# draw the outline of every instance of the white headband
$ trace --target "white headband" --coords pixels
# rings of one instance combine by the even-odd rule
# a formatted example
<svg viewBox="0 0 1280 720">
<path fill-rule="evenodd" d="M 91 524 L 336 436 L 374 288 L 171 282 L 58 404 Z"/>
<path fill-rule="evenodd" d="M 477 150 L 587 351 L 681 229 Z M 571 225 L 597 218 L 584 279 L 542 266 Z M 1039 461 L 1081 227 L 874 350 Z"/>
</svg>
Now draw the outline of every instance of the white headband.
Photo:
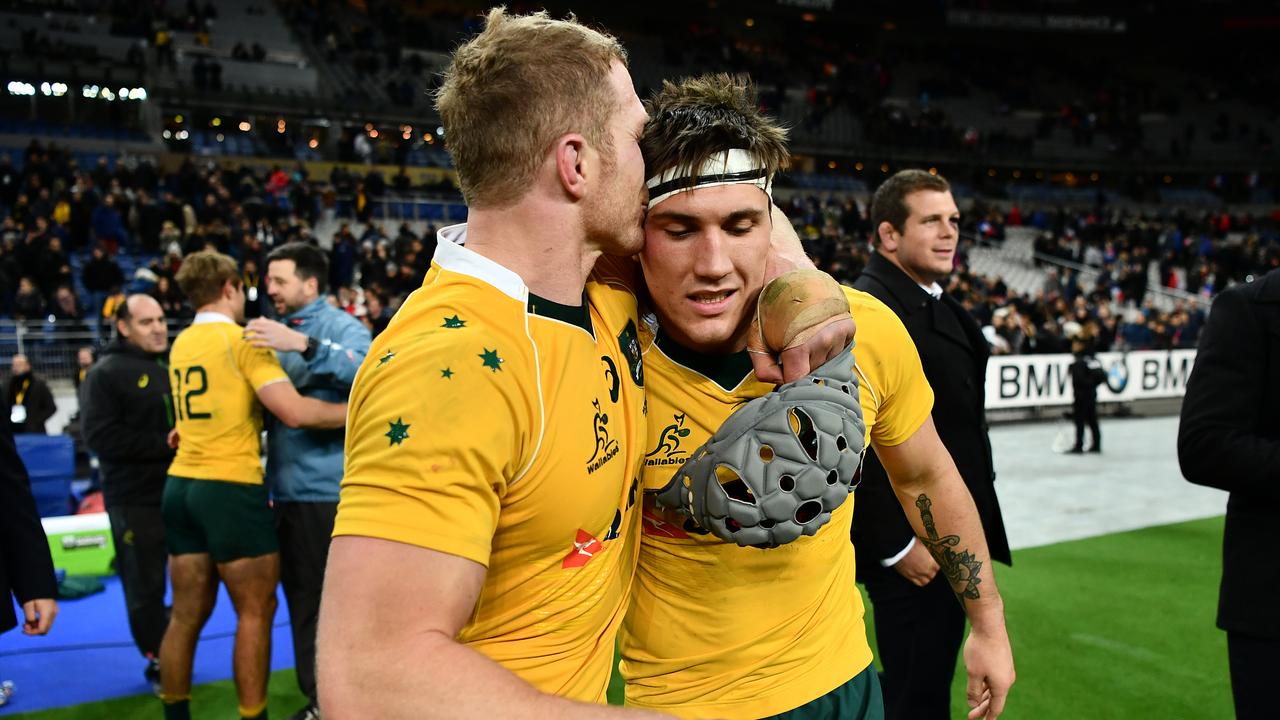
<svg viewBox="0 0 1280 720">
<path fill-rule="evenodd" d="M 745 149 L 732 149 L 711 155 L 695 173 L 688 167 L 675 167 L 645 181 L 649 191 L 648 208 L 652 208 L 668 198 L 679 193 L 699 188 L 732 184 L 750 184 L 759 188 L 771 197 L 771 179 L 764 168 Z"/>
</svg>

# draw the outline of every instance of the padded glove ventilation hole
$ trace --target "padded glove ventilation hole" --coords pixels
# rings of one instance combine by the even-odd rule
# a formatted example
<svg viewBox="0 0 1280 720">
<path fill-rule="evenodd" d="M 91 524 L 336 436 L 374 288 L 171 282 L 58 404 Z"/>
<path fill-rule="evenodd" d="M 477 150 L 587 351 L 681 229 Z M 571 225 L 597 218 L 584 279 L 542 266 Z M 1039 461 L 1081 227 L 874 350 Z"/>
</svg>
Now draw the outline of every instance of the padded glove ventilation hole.
<svg viewBox="0 0 1280 720">
<path fill-rule="evenodd" d="M 803 449 L 812 462 L 818 460 L 818 438 L 812 418 L 802 408 L 794 407 L 788 410 L 788 416 L 791 429 L 799 440 Z"/>
<path fill-rule="evenodd" d="M 717 479 L 728 497 L 734 500 L 751 505 L 756 505 L 756 499 L 750 488 L 732 468 L 724 465 L 718 465 L 715 471 Z"/>
</svg>

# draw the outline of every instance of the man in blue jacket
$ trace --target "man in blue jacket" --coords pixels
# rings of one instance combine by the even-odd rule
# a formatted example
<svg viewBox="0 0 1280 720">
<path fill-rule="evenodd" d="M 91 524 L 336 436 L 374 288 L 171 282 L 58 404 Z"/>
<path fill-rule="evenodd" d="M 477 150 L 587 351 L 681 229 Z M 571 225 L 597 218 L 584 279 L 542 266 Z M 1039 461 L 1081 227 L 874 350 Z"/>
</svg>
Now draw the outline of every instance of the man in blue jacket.
<svg viewBox="0 0 1280 720">
<path fill-rule="evenodd" d="M 289 428 L 273 420 L 268 426 L 267 482 L 273 496 L 281 556 L 281 577 L 290 614 L 298 682 L 310 703 L 294 716 L 298 720 L 316 719 L 315 636 L 323 577 L 343 472 L 344 430 L 319 431 Z M 328 264 L 325 253 L 314 245 L 296 242 L 277 247 L 267 257 L 267 291 L 282 322 L 263 318 L 251 320 L 244 331 L 252 344 L 276 350 L 281 364 L 300 394 L 327 401 L 344 402 L 371 342 L 370 332 L 350 314 L 329 305 L 325 299 Z"/>
</svg>

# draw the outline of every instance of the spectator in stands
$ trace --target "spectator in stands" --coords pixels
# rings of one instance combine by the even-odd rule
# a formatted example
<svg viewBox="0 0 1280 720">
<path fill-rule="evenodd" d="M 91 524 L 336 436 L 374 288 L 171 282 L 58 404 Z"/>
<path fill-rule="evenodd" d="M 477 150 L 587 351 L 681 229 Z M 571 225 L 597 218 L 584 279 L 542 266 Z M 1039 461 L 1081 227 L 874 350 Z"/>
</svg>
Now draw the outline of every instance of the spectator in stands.
<svg viewBox="0 0 1280 720">
<path fill-rule="evenodd" d="M 158 277 L 156 285 L 152 290 L 150 294 L 160 305 L 166 316 L 170 318 L 185 317 L 188 313 L 183 297 L 179 291 L 174 287 L 169 276 L 163 274 Z"/>
<path fill-rule="evenodd" d="M 380 293 L 372 289 L 366 289 L 364 293 L 365 303 L 365 313 L 362 319 L 366 327 L 370 332 L 372 337 L 376 338 L 387 327 L 392 315 Z"/>
<path fill-rule="evenodd" d="M 0 428 L 0 548 L 4 548 L 0 555 L 0 634 L 18 625 L 12 598 L 16 599 L 22 610 L 24 635 L 44 635 L 48 633 L 58 612 L 56 597 L 58 588 L 48 544 L 33 497 L 28 476 L 9 428 Z M 0 706 L 6 704 L 11 690 L 10 686 L 0 690 Z"/>
<path fill-rule="evenodd" d="M 166 316 L 159 304 L 150 296 L 134 294 L 121 303 L 115 314 L 116 338 L 104 349 L 102 361 L 88 371 L 81 396 L 82 432 L 87 446 L 99 458 L 105 504 L 112 530 L 117 565 L 134 643 L 147 662 L 143 673 L 158 695 L 160 691 L 159 660 L 160 646 L 168 620 L 165 603 L 167 555 L 161 511 L 161 499 L 168 467 L 174 454 L 167 440 L 172 426 L 170 415 L 170 383 L 164 362 L 168 343 Z"/>
<path fill-rule="evenodd" d="M 19 279 L 18 289 L 13 306 L 15 319 L 22 320 L 38 320 L 43 317 L 45 308 L 44 300 L 31 277 L 25 275 Z"/>
<path fill-rule="evenodd" d="M 96 317 L 100 314 L 105 299 L 110 291 L 124 285 L 124 277 L 119 265 L 106 255 L 105 249 L 100 245 L 95 245 L 91 252 L 91 259 L 84 266 L 81 277 L 82 283 L 88 294 L 87 310 L 90 315 Z"/>
<path fill-rule="evenodd" d="M 90 327 L 80 307 L 79 301 L 73 290 L 68 285 L 60 285 L 55 292 L 51 313 L 53 317 L 57 322 L 59 332 L 71 335 L 71 339 L 83 341 L 86 337 L 73 337 L 77 335 L 86 335 L 90 333 Z"/>
<path fill-rule="evenodd" d="M 74 385 L 78 394 L 89 371 L 96 359 L 94 349 L 89 346 L 82 346 L 77 351 L 77 371 L 73 379 Z M 83 406 L 82 401 L 79 405 Z"/>
<path fill-rule="evenodd" d="M 315 672 L 315 634 L 326 559 L 336 513 L 343 470 L 343 432 L 293 429 L 272 421 L 268 425 L 267 483 L 272 493 L 281 557 L 281 578 L 289 608 L 298 684 L 309 703 L 294 716 L 298 720 L 313 720 L 318 717 Z M 324 252 L 314 245 L 294 242 L 273 250 L 267 260 L 267 292 L 281 321 L 259 318 L 246 325 L 246 336 L 254 346 L 272 348 L 300 394 L 332 402 L 344 402 L 371 342 L 370 334 L 352 315 L 332 307 L 322 298 L 329 269 Z"/>
<path fill-rule="evenodd" d="M 94 237 L 98 242 L 105 242 L 109 248 L 113 249 L 126 243 L 128 235 L 120 214 L 116 207 L 116 199 L 114 195 L 107 194 L 99 206 L 92 211 L 91 218 L 91 224 Z"/>
<path fill-rule="evenodd" d="M 9 427 L 12 433 L 27 433 L 46 434 L 46 422 L 53 417 L 57 410 L 53 394 L 45 381 L 34 375 L 28 356 L 20 353 L 13 355 L 11 363 L 11 374 L 6 395 L 10 409 Z"/>
</svg>

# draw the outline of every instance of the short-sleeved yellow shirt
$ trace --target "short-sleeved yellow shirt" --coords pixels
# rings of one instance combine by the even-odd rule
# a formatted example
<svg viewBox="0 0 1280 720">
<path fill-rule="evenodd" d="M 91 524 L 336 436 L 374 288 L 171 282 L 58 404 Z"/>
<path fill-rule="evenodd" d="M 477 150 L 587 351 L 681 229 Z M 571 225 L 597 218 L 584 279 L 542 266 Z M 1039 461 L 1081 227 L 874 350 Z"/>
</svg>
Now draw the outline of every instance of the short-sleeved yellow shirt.
<svg viewBox="0 0 1280 720">
<path fill-rule="evenodd" d="M 255 347 L 243 339 L 243 328 L 228 317 L 215 313 L 199 313 L 191 326 L 181 332 L 175 340 L 169 356 L 169 373 L 175 422 L 180 438 L 179 448 L 169 470 L 170 474 L 183 477 L 261 485 L 263 476 L 260 454 L 260 434 L 262 430 L 262 410 L 255 391 L 269 384 L 289 380 L 273 351 Z"/>
<path fill-rule="evenodd" d="M 474 613 L 458 638 L 547 693 L 603 703 L 612 667 L 613 651 L 635 568 L 639 532 L 638 469 L 643 450 L 644 390 L 633 293 L 620 285 L 589 281 L 581 306 L 565 306 L 534 297 L 515 273 L 451 241 L 460 231 L 446 227 L 423 287 L 413 293 L 374 343 L 355 381 L 350 399 L 345 474 L 334 534 L 376 537 L 445 552 L 486 565 L 488 570 Z"/>
<path fill-rule="evenodd" d="M 856 492 L 816 534 L 775 549 L 742 548 L 709 535 L 696 534 L 671 514 L 644 503 L 642 547 L 632 602 L 621 632 L 622 665 L 628 704 L 692 718 L 760 718 L 796 708 L 845 683 L 872 663 L 872 655 L 866 639 L 861 597 L 855 585 L 854 551 L 849 536 Z M 643 485 L 649 491 L 663 487 L 688 456 L 705 441 L 737 407 L 774 389 L 756 380 L 746 352 L 721 357 L 699 355 L 677 345 L 659 330 L 656 337 L 644 335 L 649 415 Z M 870 444 L 889 447 L 905 441 L 923 424 L 932 410 L 933 396 L 910 337 L 895 314 L 871 295 L 845 288 L 857 327 L 856 355 L 864 417 Z"/>
</svg>

